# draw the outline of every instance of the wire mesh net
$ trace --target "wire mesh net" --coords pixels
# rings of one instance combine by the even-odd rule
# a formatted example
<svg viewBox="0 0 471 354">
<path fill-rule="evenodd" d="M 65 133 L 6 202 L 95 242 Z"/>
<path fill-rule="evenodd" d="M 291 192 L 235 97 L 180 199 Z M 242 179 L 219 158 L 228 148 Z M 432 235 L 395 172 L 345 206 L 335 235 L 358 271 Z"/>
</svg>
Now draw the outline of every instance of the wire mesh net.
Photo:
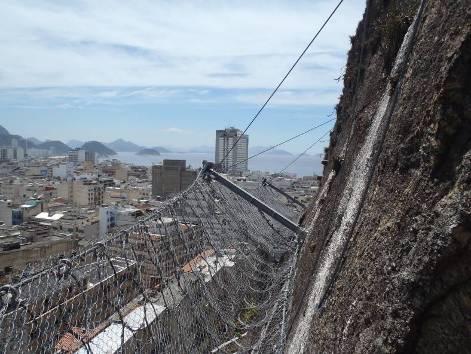
<svg viewBox="0 0 471 354">
<path fill-rule="evenodd" d="M 39 264 L 29 266 L 18 282 L 0 288 L 0 352 L 43 353 L 112 353 L 116 352 L 169 353 L 190 353 L 277 352 L 282 351 L 286 334 L 285 320 L 298 244 L 296 235 L 223 186 L 198 179 L 188 190 L 163 204 L 161 208 L 129 228 L 112 233 L 103 240 L 61 259 L 51 258 Z M 253 192 L 257 197 L 294 219 L 299 211 L 268 188 L 260 186 Z"/>
</svg>

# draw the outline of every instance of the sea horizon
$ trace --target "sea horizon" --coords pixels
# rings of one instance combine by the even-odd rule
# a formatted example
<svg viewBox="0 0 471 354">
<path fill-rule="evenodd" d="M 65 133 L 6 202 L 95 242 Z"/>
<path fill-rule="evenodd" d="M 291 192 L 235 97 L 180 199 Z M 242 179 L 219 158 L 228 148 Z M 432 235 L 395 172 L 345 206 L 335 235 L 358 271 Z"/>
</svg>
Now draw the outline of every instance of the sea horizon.
<svg viewBox="0 0 471 354">
<path fill-rule="evenodd" d="M 150 166 L 157 164 L 161 164 L 164 159 L 179 159 L 187 161 L 187 166 L 194 168 L 199 168 L 204 160 L 210 161 L 214 161 L 214 153 L 206 152 L 197 153 L 193 152 L 180 152 L 162 153 L 156 156 L 143 155 L 139 155 L 133 152 L 118 152 L 117 154 L 109 157 L 100 159 L 100 161 L 114 159 L 118 160 L 125 163 L 137 165 Z M 272 173 L 280 172 L 281 170 L 295 159 L 297 155 L 274 155 L 266 154 L 266 155 L 253 158 L 249 161 L 249 170 L 254 171 L 262 171 Z M 284 172 L 295 173 L 298 177 L 307 176 L 318 175 L 322 173 L 321 156 L 318 154 L 314 155 L 305 155 L 301 157 Z"/>
</svg>

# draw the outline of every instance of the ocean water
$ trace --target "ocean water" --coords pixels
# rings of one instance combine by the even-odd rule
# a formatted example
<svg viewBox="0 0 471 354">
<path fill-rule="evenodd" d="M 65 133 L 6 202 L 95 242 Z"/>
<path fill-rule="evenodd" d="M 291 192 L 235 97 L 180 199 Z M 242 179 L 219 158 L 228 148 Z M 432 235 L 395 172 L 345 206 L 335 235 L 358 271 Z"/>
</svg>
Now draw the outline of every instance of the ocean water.
<svg viewBox="0 0 471 354">
<path fill-rule="evenodd" d="M 163 153 L 159 156 L 143 156 L 130 152 L 120 152 L 112 157 L 126 163 L 149 166 L 161 163 L 163 159 L 182 159 L 187 161 L 187 165 L 191 165 L 191 167 L 196 168 L 202 166 L 202 160 L 214 161 L 214 153 Z M 271 173 L 278 172 L 296 158 L 296 155 L 273 155 L 265 154 L 249 160 L 249 169 L 255 171 L 267 171 Z M 294 173 L 298 176 L 306 176 L 316 174 L 320 174 L 322 170 L 321 159 L 319 154 L 313 155 L 305 155 L 295 162 L 286 172 Z"/>
</svg>

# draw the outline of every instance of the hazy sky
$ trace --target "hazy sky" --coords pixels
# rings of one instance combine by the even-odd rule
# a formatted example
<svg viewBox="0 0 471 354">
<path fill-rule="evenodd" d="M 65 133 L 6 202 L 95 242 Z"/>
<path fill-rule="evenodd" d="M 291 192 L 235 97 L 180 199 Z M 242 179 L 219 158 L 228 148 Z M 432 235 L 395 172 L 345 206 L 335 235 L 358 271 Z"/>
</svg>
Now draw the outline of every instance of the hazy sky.
<svg viewBox="0 0 471 354">
<path fill-rule="evenodd" d="M 13 133 L 45 139 L 110 141 L 121 137 L 145 145 L 159 145 L 181 147 L 213 145 L 215 130 L 229 126 L 243 128 L 289 68 L 338 1 L 300 0 L 240 1 L 166 1 L 144 0 L 125 1 L 97 0 L 71 1 L 3 0 L 0 4 L 0 123 Z M 353 34 L 364 9 L 365 0 L 346 0 L 266 110 L 249 131 L 251 145 L 271 145 L 326 120 L 337 102 L 342 83 L 334 80 L 343 74 L 347 52 L 350 46 L 349 36 Z M 302 151 L 307 145 L 329 129 L 331 125 L 283 147 L 292 152 Z"/>
</svg>

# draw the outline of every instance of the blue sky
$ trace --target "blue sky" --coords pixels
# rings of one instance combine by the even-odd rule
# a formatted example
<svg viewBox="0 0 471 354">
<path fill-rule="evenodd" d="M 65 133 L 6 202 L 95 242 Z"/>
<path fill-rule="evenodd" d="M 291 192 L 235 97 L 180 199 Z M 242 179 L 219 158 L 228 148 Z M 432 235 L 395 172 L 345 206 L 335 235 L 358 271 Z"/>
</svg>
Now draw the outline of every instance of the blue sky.
<svg viewBox="0 0 471 354">
<path fill-rule="evenodd" d="M 162 1 L 140 0 L 129 2 L 105 0 L 64 1 L 4 1 L 0 5 L 0 123 L 13 133 L 45 139 L 110 141 L 121 137 L 147 146 L 160 145 L 185 148 L 213 144 L 215 130 L 229 126 L 244 127 L 294 61 L 338 1 L 313 0 L 233 1 Z M 272 145 L 301 131 L 327 120 L 337 102 L 342 83 L 334 80 L 343 74 L 349 42 L 364 9 L 364 0 L 346 0 L 274 99 L 249 131 L 251 145 Z M 299 152 L 331 127 L 325 127 L 284 147 L 288 151 Z"/>
</svg>

